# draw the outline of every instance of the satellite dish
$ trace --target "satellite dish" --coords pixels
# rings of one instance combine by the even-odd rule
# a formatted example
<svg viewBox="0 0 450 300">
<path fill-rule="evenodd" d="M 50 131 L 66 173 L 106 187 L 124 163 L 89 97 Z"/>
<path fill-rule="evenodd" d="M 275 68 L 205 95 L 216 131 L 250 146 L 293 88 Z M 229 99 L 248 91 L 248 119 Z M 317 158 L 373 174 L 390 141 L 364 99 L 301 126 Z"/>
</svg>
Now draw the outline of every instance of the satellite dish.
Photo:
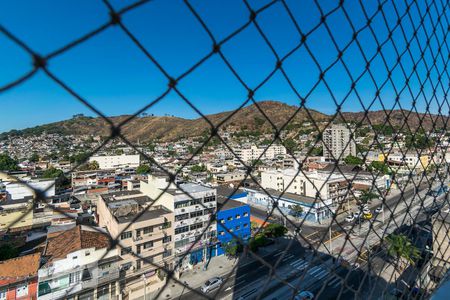
<svg viewBox="0 0 450 300">
<path fill-rule="evenodd" d="M 234 184 L 232 183 L 230 183 L 229 186 L 230 188 L 234 188 Z"/>
</svg>

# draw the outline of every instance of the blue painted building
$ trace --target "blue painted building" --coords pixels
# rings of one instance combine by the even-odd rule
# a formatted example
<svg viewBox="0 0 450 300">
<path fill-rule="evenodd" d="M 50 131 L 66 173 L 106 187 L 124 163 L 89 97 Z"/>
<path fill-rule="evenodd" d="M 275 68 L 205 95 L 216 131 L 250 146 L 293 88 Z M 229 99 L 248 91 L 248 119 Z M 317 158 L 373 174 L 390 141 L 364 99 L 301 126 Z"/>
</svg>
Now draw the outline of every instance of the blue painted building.
<svg viewBox="0 0 450 300">
<path fill-rule="evenodd" d="M 217 222 L 217 236 L 219 243 L 217 249 L 217 255 L 221 255 L 224 254 L 224 249 L 222 248 L 222 244 L 229 242 L 235 237 L 229 232 L 231 232 L 236 236 L 242 238 L 242 240 L 247 241 L 251 236 L 250 211 L 250 206 L 244 203 L 237 201 L 229 199 L 225 204 L 218 203 Z"/>
</svg>

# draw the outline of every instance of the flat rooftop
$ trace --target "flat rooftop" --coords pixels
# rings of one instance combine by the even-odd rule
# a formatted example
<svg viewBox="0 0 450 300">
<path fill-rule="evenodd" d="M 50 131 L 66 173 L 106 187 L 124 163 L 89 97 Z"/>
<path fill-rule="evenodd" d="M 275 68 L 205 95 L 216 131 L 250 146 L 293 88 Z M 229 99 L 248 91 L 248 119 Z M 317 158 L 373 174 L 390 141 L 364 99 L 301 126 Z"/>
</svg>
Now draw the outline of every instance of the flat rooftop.
<svg viewBox="0 0 450 300">
<path fill-rule="evenodd" d="M 174 189 L 168 189 L 167 192 L 174 195 L 179 194 L 184 194 L 188 193 L 189 194 L 201 192 L 214 192 L 215 190 L 216 189 L 212 188 L 199 184 L 195 183 L 181 183 L 183 184 L 179 184 L 180 189 L 178 187 Z"/>
<path fill-rule="evenodd" d="M 162 206 L 158 206 L 156 207 L 152 207 L 146 211 L 136 219 L 135 220 L 136 216 L 141 212 L 135 213 L 131 213 L 125 216 L 117 217 L 116 218 L 119 223 L 127 223 L 132 221 L 136 222 L 140 222 L 157 218 L 161 217 L 171 212 L 170 211 L 170 210 Z"/>
</svg>

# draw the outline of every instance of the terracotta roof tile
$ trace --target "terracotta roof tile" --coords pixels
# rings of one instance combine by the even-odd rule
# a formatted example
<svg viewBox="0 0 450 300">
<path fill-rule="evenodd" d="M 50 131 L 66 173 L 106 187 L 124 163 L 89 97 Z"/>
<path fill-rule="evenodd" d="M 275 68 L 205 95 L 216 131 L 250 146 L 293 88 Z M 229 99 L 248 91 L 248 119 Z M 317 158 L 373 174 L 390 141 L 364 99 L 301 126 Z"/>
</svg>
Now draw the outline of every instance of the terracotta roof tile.
<svg viewBox="0 0 450 300">
<path fill-rule="evenodd" d="M 57 259 L 65 258 L 68 254 L 82 249 L 93 248 L 99 249 L 102 248 L 106 248 L 110 245 L 108 236 L 106 234 L 94 231 L 82 230 L 80 225 L 73 228 L 62 232 L 58 234 L 52 234 L 48 236 L 49 237 L 45 254 L 48 258 L 48 262 Z"/>
<path fill-rule="evenodd" d="M 14 282 L 28 277 L 36 276 L 38 270 L 40 266 L 40 258 L 42 254 L 38 253 L 31 254 L 3 261 L 0 262 L 0 281 Z"/>
</svg>

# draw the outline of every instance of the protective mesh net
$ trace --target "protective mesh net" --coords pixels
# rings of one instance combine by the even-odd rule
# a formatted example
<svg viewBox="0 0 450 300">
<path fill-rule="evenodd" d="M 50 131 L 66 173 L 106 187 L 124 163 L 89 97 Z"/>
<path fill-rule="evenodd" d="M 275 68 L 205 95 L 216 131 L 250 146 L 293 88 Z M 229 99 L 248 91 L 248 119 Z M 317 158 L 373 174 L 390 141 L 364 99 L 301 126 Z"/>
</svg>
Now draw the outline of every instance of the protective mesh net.
<svg viewBox="0 0 450 300">
<path fill-rule="evenodd" d="M 145 8 L 152 9 L 150 1 L 142 1 L 117 9 L 107 0 L 102 2 L 110 17 L 109 21 L 48 54 L 40 55 L 9 28 L 0 25 L 0 33 L 29 55 L 33 62 L 29 71 L 0 88 L 0 93 L 10 93 L 41 72 L 102 120 L 110 133 L 90 155 L 94 155 L 114 141 L 124 142 L 151 163 L 154 173 L 160 173 L 192 200 L 196 199 L 178 180 L 211 143 L 232 155 L 239 165 L 245 167 L 245 175 L 224 200 L 226 202 L 245 187 L 247 192 L 265 196 L 264 200 L 247 199 L 252 209 L 264 211 L 263 224 L 280 223 L 288 229 L 287 235 L 275 245 L 276 251 L 268 254 L 253 246 L 256 240 L 268 230 L 263 226 L 253 228 L 251 242 L 245 241 L 224 224 L 220 226 L 244 247 L 237 260 L 249 264 L 237 263 L 222 276 L 224 283 L 216 290 L 206 293 L 189 284 L 178 274 L 183 258 L 188 257 L 216 219 L 213 214 L 188 248 L 169 263 L 156 263 L 133 250 L 129 253 L 152 269 L 164 270 L 164 285 L 145 297 L 162 298 L 179 297 L 167 291 L 180 286 L 187 299 L 212 298 L 293 298 L 298 292 L 308 290 L 320 299 L 387 298 L 400 293 L 407 298 L 428 298 L 442 280 L 448 257 L 446 210 L 448 175 L 446 156 L 448 143 L 447 128 L 449 105 L 447 98 L 449 84 L 447 35 L 449 31 L 448 3 L 444 1 L 379 1 L 375 3 L 336 1 L 332 4 L 314 1 L 304 6 L 312 11 L 307 25 L 302 21 L 299 5 L 281 0 L 255 4 L 243 0 L 246 16 L 240 26 L 225 36 L 217 37 L 205 10 L 200 12 L 196 1 L 184 1 L 186 12 L 194 18 L 198 28 L 209 37 L 209 49 L 202 49 L 207 54 L 178 74 L 173 74 L 152 54 L 155 49 L 145 46 L 127 25 L 127 15 Z M 49 66 L 53 59 L 66 59 L 64 55 L 84 43 L 98 38 L 110 27 L 120 30 L 144 56 L 142 63 L 156 68 L 165 79 L 164 91 L 139 110 L 117 122 L 110 118 L 57 75 Z M 173 93 L 204 120 L 209 128 L 200 145 L 175 171 L 168 169 L 127 135 L 122 129 L 166 98 Z M 219 120 L 208 117 L 188 94 L 189 78 L 211 60 L 218 61 L 246 92 L 240 106 Z M 257 112 L 259 120 L 271 135 L 258 158 L 245 161 L 223 133 L 236 116 L 250 105 Z M 232 44 L 239 49 L 241 36 L 251 29 L 267 49 L 274 64 L 258 81 L 243 75 L 244 71 L 227 55 L 226 46 Z M 259 165 L 273 145 L 284 145 L 293 165 L 289 174 L 283 171 L 272 173 L 285 179 L 281 185 L 273 186 L 263 181 Z M 296 97 L 295 111 L 281 120 L 273 120 L 263 101 L 274 77 Z M 284 200 L 303 196 L 297 191 L 300 182 L 314 193 L 308 205 L 316 209 L 315 220 L 305 217 L 305 212 L 292 216 L 293 208 L 287 208 Z M 262 21 L 276 15 L 281 15 L 294 29 L 291 46 L 287 47 Z M 308 108 L 319 94 L 335 112 L 327 118 L 318 118 L 317 111 Z M 126 295 L 128 283 L 141 279 L 142 270 L 120 272 L 119 289 Z M 323 153 L 331 163 L 319 175 L 311 171 L 314 158 L 323 147 Z M 299 119 L 307 123 L 314 138 L 302 144 L 300 132 L 293 135 Z M 152 203 L 133 217 L 120 232 L 127 232 L 133 228 L 133 223 L 155 207 Z M 315 71 L 302 81 L 295 75 L 302 72 L 301 64 L 290 67 L 295 61 L 307 64 Z M 249 272 L 247 265 L 258 271 L 256 283 L 246 278 L 238 289 L 239 276 Z M 48 203 L 43 190 L 36 190 L 31 211 L 40 203 Z M 111 249 L 128 250 L 121 241 L 108 233 Z M 167 185 L 151 198 L 155 203 L 174 186 Z M 46 207 L 69 218 L 74 217 L 53 204 Z M 25 214 L 9 225 L 5 234 L 15 234 L 12 228 L 24 218 Z M 87 162 L 88 156 L 64 175 L 69 176 Z M 355 116 L 342 111 L 351 101 L 353 111 L 361 111 Z M 336 81 L 345 91 L 336 92 Z M 92 230 L 105 232 L 95 225 Z M 18 178 L 20 184 L 33 188 Z M 212 208 L 200 202 L 204 209 Z"/>
</svg>

